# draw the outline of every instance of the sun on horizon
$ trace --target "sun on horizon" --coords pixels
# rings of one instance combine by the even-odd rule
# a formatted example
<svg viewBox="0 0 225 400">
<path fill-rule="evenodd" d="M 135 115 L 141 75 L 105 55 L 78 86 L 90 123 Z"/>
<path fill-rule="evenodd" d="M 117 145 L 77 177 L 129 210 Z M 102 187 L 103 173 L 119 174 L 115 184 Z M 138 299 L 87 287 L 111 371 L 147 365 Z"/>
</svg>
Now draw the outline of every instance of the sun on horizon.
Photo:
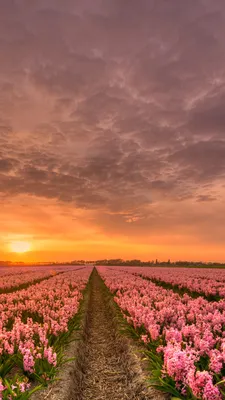
<svg viewBox="0 0 225 400">
<path fill-rule="evenodd" d="M 31 243 L 26 241 L 14 241 L 10 243 L 10 248 L 11 252 L 16 253 L 21 253 L 19 254 L 25 253 L 30 251 L 32 246 L 31 247 Z"/>
</svg>

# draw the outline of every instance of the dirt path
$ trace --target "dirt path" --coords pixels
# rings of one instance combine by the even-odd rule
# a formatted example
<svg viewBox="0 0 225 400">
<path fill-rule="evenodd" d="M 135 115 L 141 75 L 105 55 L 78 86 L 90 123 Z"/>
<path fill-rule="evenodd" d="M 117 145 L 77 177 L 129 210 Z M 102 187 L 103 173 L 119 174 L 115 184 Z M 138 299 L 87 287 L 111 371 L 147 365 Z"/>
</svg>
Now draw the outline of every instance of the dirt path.
<svg viewBox="0 0 225 400">
<path fill-rule="evenodd" d="M 151 388 L 147 388 L 146 381 L 146 374 L 142 369 L 142 363 L 136 347 L 130 343 L 126 337 L 120 335 L 118 331 L 118 322 L 116 319 L 116 312 L 115 305 L 110 294 L 104 285 L 95 268 L 90 279 L 90 285 L 84 303 L 84 314 L 81 331 L 76 341 L 71 343 L 67 351 L 67 357 L 75 357 L 75 361 L 67 364 L 60 370 L 59 376 L 60 380 L 50 385 L 47 389 L 32 396 L 32 400 L 142 400 L 164 400 L 169 398 L 163 394 L 158 392 Z"/>
<path fill-rule="evenodd" d="M 145 386 L 138 358 L 131 351 L 126 340 L 120 337 L 116 331 L 115 318 L 115 312 L 106 293 L 105 294 L 101 279 L 95 269 L 92 276 L 91 291 L 88 314 L 88 326 L 83 356 L 82 378 L 77 386 L 76 383 L 70 395 L 71 400 L 112 400 L 138 400 L 157 399 L 157 395 L 150 395 Z"/>
</svg>

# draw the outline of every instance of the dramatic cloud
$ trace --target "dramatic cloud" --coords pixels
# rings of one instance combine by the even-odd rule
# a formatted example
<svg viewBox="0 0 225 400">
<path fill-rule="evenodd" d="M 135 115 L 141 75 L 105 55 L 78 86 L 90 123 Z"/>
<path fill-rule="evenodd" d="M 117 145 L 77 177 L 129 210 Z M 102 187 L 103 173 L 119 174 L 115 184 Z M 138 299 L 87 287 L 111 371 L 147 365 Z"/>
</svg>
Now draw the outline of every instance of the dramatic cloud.
<svg viewBox="0 0 225 400">
<path fill-rule="evenodd" d="M 205 234 L 205 218 L 211 228 L 213 240 L 224 243 L 225 236 L 217 226 L 216 218 L 224 201 L 225 163 L 225 116 L 224 112 L 225 90 L 225 6 L 223 0 L 191 0 L 184 2 L 177 0 L 108 0 L 104 1 L 41 0 L 34 2 L 27 0 L 2 0 L 0 7 L 0 191 L 3 203 L 14 201 L 15 214 L 21 213 L 21 208 L 16 209 L 16 199 L 26 198 L 33 208 L 40 201 L 45 201 L 50 210 L 56 202 L 58 206 L 82 212 L 83 226 L 88 226 L 92 232 L 98 231 L 100 241 L 113 241 L 116 236 L 139 243 L 152 243 L 151 235 L 160 248 L 161 239 L 168 236 L 166 230 L 169 226 L 171 236 L 163 241 L 162 254 L 167 254 L 179 231 L 185 246 L 191 245 L 190 235 L 209 241 Z M 26 224 L 21 216 L 21 233 L 26 233 Z M 221 259 L 212 251 L 209 257 Z M 43 226 L 38 234 L 45 236 Z M 203 213 L 198 218 L 200 206 Z M 186 215 L 192 220 L 191 227 Z"/>
</svg>

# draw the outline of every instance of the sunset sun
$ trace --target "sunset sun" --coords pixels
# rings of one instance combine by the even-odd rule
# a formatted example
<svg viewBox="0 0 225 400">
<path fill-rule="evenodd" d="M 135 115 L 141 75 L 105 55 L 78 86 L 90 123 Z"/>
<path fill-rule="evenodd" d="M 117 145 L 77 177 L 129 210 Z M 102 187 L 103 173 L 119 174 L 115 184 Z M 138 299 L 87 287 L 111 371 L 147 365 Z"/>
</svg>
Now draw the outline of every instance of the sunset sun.
<svg viewBox="0 0 225 400">
<path fill-rule="evenodd" d="M 15 242 L 11 242 L 10 247 L 11 251 L 15 253 L 25 253 L 31 250 L 31 244 L 29 242 L 23 241 L 13 241 Z"/>
</svg>

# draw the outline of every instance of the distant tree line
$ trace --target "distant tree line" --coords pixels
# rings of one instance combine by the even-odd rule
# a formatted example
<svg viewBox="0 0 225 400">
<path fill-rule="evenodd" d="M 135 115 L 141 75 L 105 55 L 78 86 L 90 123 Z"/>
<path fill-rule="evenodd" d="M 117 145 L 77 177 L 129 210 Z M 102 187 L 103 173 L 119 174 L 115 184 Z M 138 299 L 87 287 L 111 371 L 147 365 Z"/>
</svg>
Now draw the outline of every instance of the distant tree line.
<svg viewBox="0 0 225 400">
<path fill-rule="evenodd" d="M 104 260 L 100 260 L 94 261 L 95 265 L 117 266 L 177 266 L 186 267 L 184 266 L 191 267 L 211 267 L 213 266 L 224 267 L 225 263 L 211 262 L 205 263 L 201 261 L 177 261 L 171 262 L 169 258 L 168 261 L 159 261 L 158 259 L 154 260 L 146 261 L 142 261 L 138 259 L 127 260 L 119 259 L 102 259 Z"/>
<path fill-rule="evenodd" d="M 172 262 L 168 259 L 167 261 L 159 261 L 157 258 L 156 260 L 142 261 L 138 259 L 124 260 L 119 258 L 117 259 L 112 259 L 90 260 L 75 260 L 67 262 L 44 262 L 28 263 L 18 262 L 4 261 L 0 261 L 0 266 L 13 266 L 18 265 L 16 266 L 27 265 L 53 265 L 51 266 L 58 265 L 88 265 L 119 266 L 164 266 L 191 267 L 209 267 L 207 268 L 214 267 L 225 268 L 225 263 L 213 262 L 192 261 L 188 261 L 180 260 Z"/>
</svg>

